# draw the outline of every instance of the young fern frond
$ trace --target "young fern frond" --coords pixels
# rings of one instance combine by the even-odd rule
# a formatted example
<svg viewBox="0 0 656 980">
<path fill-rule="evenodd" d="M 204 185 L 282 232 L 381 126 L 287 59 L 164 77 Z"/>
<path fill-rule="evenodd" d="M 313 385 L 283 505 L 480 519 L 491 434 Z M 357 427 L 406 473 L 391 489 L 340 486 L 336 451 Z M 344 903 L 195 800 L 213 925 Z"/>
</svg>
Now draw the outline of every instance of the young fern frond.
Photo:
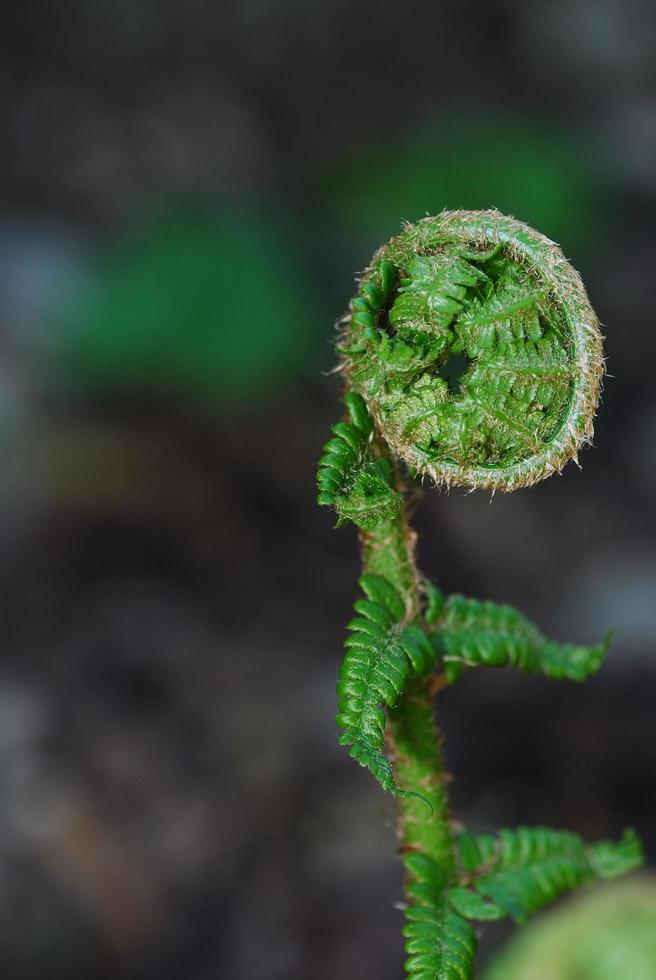
<svg viewBox="0 0 656 980">
<path fill-rule="evenodd" d="M 477 944 L 477 938 L 473 927 L 445 898 L 438 865 L 421 854 L 409 856 L 405 863 L 412 880 L 407 889 L 411 903 L 406 912 L 406 924 L 402 932 L 406 940 L 405 947 L 408 957 L 405 964 L 407 975 L 415 980 L 466 980 L 470 977 Z"/>
<path fill-rule="evenodd" d="M 390 763 L 383 754 L 386 719 L 381 706 L 393 707 L 404 691 L 410 674 L 421 676 L 433 670 L 436 654 L 433 646 L 423 630 L 411 625 L 404 626 L 406 608 L 402 596 L 385 578 L 366 573 L 358 580 L 366 597 L 355 601 L 354 609 L 359 615 L 348 623 L 349 635 L 345 642 L 346 652 L 337 689 L 339 704 L 338 724 L 343 730 L 339 740 L 342 745 L 350 746 L 349 754 L 363 766 L 369 769 L 384 789 L 401 796 L 404 792 L 397 786 Z"/>
<path fill-rule="evenodd" d="M 441 659 L 448 682 L 452 683 L 460 677 L 464 669 L 481 666 L 492 667 L 512 666 L 527 673 L 541 672 L 552 679 L 582 681 L 599 669 L 610 646 L 613 633 L 608 633 L 600 643 L 590 646 L 557 643 L 546 638 L 534 624 L 511 606 L 452 595 L 442 602 L 433 587 L 431 598 L 432 607 L 427 610 L 426 621 L 436 629 L 432 639 Z"/>
<path fill-rule="evenodd" d="M 590 439 L 603 371 L 602 334 L 580 279 L 555 244 L 522 223 L 493 211 L 449 212 L 409 225 L 375 254 L 360 283 L 338 344 L 346 386 L 344 402 L 351 421 L 338 423 L 319 463 L 319 503 L 335 508 L 339 525 L 349 520 L 359 528 L 365 574 L 359 580 L 365 596 L 356 601 L 338 687 L 340 742 L 398 799 L 400 852 L 406 871 L 406 971 L 411 980 L 471 980 L 477 938 L 471 923 L 512 916 L 519 922 L 568 889 L 630 870 L 641 862 L 640 845 L 631 831 L 619 841 L 586 846 L 576 835 L 542 828 L 503 830 L 497 835 L 454 835 L 432 698 L 443 682 L 432 675 L 436 664 L 451 683 L 467 668 L 509 666 L 580 682 L 600 667 L 611 637 L 594 646 L 576 646 L 549 641 L 534 624 L 512 607 L 453 595 L 447 598 L 417 573 L 414 535 L 407 522 L 401 467 L 440 484 L 508 491 L 531 484 L 561 469 Z"/>
<path fill-rule="evenodd" d="M 449 212 L 411 224 L 377 252 L 353 302 L 346 345 L 342 349 L 350 389 L 362 395 L 390 452 L 416 470 L 442 484 L 508 490 L 531 484 L 562 468 L 590 438 L 603 368 L 600 328 L 580 279 L 555 244 L 522 223 L 492 211 L 470 212 Z M 381 266 L 395 268 L 387 301 L 362 323 L 358 306 L 381 280 Z M 444 375 L 454 356 L 464 361 L 457 385 L 449 384 Z"/>
</svg>

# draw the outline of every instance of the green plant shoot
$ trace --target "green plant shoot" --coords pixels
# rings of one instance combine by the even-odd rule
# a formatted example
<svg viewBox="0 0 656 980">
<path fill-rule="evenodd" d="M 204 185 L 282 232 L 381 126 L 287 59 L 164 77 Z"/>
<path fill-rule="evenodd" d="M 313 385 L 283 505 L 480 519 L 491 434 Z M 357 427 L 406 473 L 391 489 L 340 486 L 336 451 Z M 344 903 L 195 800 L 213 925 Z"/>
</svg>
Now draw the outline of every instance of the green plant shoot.
<svg viewBox="0 0 656 980">
<path fill-rule="evenodd" d="M 406 474 L 440 485 L 507 491 L 527 486 L 561 469 L 591 437 L 603 372 L 602 336 L 581 279 L 554 243 L 522 223 L 493 211 L 454 211 L 410 225 L 376 252 L 342 323 L 338 342 L 347 418 L 335 424 L 318 468 L 319 503 L 334 508 L 339 525 L 350 521 L 360 529 L 363 570 L 338 685 L 340 742 L 399 801 L 399 850 L 406 871 L 406 971 L 411 980 L 468 980 L 472 975 L 479 923 L 508 916 L 520 923 L 561 894 L 596 879 L 611 878 L 637 867 L 642 859 L 640 844 L 631 830 L 618 841 L 587 845 L 573 833 L 541 827 L 522 827 L 478 835 L 455 831 L 449 808 L 439 732 L 434 716 L 433 695 L 471 669 L 506 666 L 580 682 L 600 668 L 610 643 L 609 635 L 589 647 L 553 642 L 515 608 L 455 595 L 447 596 L 419 573 L 415 558 L 415 535 L 407 520 Z"/>
</svg>

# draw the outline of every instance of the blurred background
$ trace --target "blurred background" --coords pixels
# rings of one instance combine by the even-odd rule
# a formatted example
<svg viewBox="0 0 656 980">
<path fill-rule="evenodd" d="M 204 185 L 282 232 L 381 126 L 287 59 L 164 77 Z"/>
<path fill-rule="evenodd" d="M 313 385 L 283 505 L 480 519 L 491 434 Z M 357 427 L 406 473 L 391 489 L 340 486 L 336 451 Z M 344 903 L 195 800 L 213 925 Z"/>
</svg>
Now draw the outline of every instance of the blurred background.
<svg viewBox="0 0 656 980">
<path fill-rule="evenodd" d="M 384 0 L 186 0 L 46 0 L 7 6 L 0 41 L 4 151 L 0 157 L 0 546 L 2 649 L 0 660 L 0 973 L 9 980 L 397 980 L 403 972 L 393 805 L 336 744 L 334 688 L 358 572 L 356 535 L 315 506 L 315 463 L 338 410 L 339 384 L 331 370 L 333 328 L 374 248 L 409 220 L 446 208 L 497 206 L 557 239 L 581 272 L 606 330 L 609 373 L 592 449 L 562 476 L 510 496 L 428 494 L 418 516 L 421 567 L 447 589 L 515 603 L 556 638 L 593 642 L 614 626 L 615 649 L 601 674 L 581 688 L 502 672 L 473 673 L 439 699 L 456 814 L 475 830 L 542 821 L 600 838 L 633 824 L 655 855 L 656 565 L 654 507 L 656 484 L 653 295 L 656 206 L 656 13 L 648 0 L 417 0 L 402 4 Z M 483 959 L 505 938 L 500 928 L 487 930 Z"/>
</svg>

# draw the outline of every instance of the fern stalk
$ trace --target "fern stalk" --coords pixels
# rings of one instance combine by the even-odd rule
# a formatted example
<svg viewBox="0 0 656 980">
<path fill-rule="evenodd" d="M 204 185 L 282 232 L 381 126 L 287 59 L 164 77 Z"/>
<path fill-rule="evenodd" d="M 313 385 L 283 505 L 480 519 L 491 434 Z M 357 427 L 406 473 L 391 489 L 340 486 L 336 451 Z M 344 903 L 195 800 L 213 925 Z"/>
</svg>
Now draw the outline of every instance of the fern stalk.
<svg viewBox="0 0 656 980">
<path fill-rule="evenodd" d="M 618 841 L 586 846 L 575 834 L 538 827 L 500 830 L 499 835 L 456 833 L 450 816 L 440 734 L 433 712 L 433 694 L 473 668 L 508 666 L 579 682 L 601 667 L 611 636 L 590 647 L 549 641 L 532 622 L 511 607 L 442 593 L 419 573 L 415 560 L 416 538 L 407 518 L 415 490 L 409 490 L 403 472 L 441 484 L 508 491 L 531 484 L 562 468 L 590 438 L 603 370 L 601 333 L 581 281 L 555 244 L 514 219 L 487 212 L 447 212 L 409 227 L 376 252 L 344 321 L 338 348 L 346 381 L 344 401 L 349 418 L 337 423 L 320 459 L 318 503 L 334 507 L 340 524 L 350 521 L 360 528 L 363 596 L 355 602 L 338 686 L 340 742 L 399 802 L 399 852 L 405 866 L 407 975 L 415 980 L 468 980 L 472 975 L 478 923 L 508 915 L 520 922 L 569 888 L 629 871 L 641 862 L 640 843 L 630 830 Z"/>
<path fill-rule="evenodd" d="M 393 763 L 397 784 L 404 795 L 399 798 L 399 814 L 398 827 L 399 853 L 406 863 L 407 886 L 417 884 L 418 880 L 406 858 L 419 854 L 430 858 L 443 872 L 446 881 L 452 879 L 454 866 L 453 842 L 442 752 L 442 737 L 434 717 L 432 692 L 434 676 L 413 679 L 404 696 L 390 712 L 386 734 L 386 746 Z M 416 536 L 407 519 L 407 504 L 397 516 L 360 535 L 363 568 L 365 572 L 381 576 L 395 586 L 404 601 L 407 621 L 414 622 L 419 618 L 421 603 L 421 581 L 415 558 Z"/>
</svg>

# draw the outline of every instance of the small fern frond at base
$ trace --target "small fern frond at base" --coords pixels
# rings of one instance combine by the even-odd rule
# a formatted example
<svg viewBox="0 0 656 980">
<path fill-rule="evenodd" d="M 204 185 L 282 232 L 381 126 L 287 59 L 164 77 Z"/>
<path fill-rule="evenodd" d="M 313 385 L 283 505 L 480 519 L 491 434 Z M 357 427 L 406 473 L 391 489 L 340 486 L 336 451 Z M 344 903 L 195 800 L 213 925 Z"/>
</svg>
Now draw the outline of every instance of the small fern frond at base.
<svg viewBox="0 0 656 980">
<path fill-rule="evenodd" d="M 598 879 L 612 878 L 638 867 L 642 862 L 642 853 L 639 841 L 633 831 L 627 830 L 618 842 L 605 841 L 587 846 L 576 834 L 540 827 L 521 827 L 515 830 L 503 829 L 497 835 L 485 834 L 474 836 L 462 834 L 457 842 L 462 886 L 453 890 L 449 896 L 453 906 L 467 918 L 478 919 L 498 918 L 504 913 L 521 922 L 565 892 Z"/>
<path fill-rule="evenodd" d="M 384 457 L 376 457 L 372 448 L 372 423 L 363 399 L 354 393 L 345 395 L 345 403 L 352 422 L 340 422 L 333 426 L 334 437 L 324 445 L 317 472 L 317 484 L 320 491 L 317 500 L 320 505 L 331 506 L 337 511 L 339 526 L 348 520 L 365 530 L 398 516 L 402 505 L 402 497 L 392 486 L 393 474 L 389 463 Z"/>
<path fill-rule="evenodd" d="M 393 707 L 401 695 L 410 676 L 426 674 L 434 668 L 435 652 L 429 638 L 416 626 L 404 626 L 405 604 L 399 592 L 383 576 L 364 574 L 359 581 L 365 595 L 353 605 L 357 616 L 348 624 L 349 634 L 345 642 L 346 653 L 341 669 L 337 690 L 339 701 L 338 725 L 344 730 L 339 739 L 340 744 L 350 746 L 350 755 L 371 771 L 383 788 L 397 795 L 404 794 L 395 781 L 390 764 L 383 754 L 385 723 L 384 707 Z"/>
<path fill-rule="evenodd" d="M 475 931 L 466 919 L 442 902 L 442 906 L 413 905 L 406 912 L 407 925 L 402 929 L 406 940 L 405 950 L 410 954 L 404 966 L 408 976 L 415 980 L 468 980 L 472 975 L 473 961 L 477 945 Z"/>
<path fill-rule="evenodd" d="M 471 977 L 477 940 L 474 930 L 467 920 L 444 897 L 442 872 L 437 863 L 422 853 L 406 855 L 404 861 L 409 877 L 407 891 L 410 903 L 405 912 L 406 923 L 403 932 L 406 941 L 405 948 L 409 956 L 405 965 L 408 976 L 415 980 L 467 980 Z"/>
<path fill-rule="evenodd" d="M 553 679 L 583 681 L 599 669 L 610 646 L 613 633 L 608 633 L 602 642 L 593 646 L 561 644 L 547 639 L 533 623 L 512 607 L 453 595 L 444 602 L 435 586 L 430 586 L 425 620 L 436 629 L 433 641 L 441 657 L 448 683 L 456 681 L 465 669 L 481 666 L 494 667 L 512 666 L 528 673 L 540 672 Z"/>
</svg>

